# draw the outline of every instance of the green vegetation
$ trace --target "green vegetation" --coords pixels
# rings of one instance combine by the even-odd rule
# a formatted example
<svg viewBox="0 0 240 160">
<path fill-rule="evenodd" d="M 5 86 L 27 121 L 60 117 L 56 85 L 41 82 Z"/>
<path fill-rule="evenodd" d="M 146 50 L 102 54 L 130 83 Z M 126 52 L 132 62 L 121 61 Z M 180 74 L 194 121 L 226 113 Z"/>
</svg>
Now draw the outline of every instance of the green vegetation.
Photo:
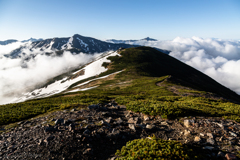
<svg viewBox="0 0 240 160">
<path fill-rule="evenodd" d="M 196 152 L 194 154 L 193 150 L 184 145 L 179 142 L 175 141 L 167 141 L 153 137 L 147 137 L 149 138 L 141 139 L 136 139 L 127 143 L 125 147 L 124 145 L 121 150 L 117 150 L 116 155 L 117 155 L 119 156 L 118 160 L 124 160 L 128 159 L 135 160 L 141 159 L 142 160 L 172 160 L 176 159 L 181 160 L 190 160 L 199 159 Z"/>
<path fill-rule="evenodd" d="M 14 122 L 20 121 L 25 119 L 33 117 L 37 115 L 52 111 L 54 110 L 65 109 L 73 107 L 77 107 L 81 105 L 87 106 L 85 105 L 87 105 L 99 103 L 103 103 L 108 101 L 108 97 L 95 94 L 90 94 L 92 95 L 86 94 L 84 94 L 86 93 L 75 96 L 63 96 L 46 98 L 19 103 L 13 104 L 1 105 L 0 108 L 0 125 L 7 124 Z"/>
</svg>

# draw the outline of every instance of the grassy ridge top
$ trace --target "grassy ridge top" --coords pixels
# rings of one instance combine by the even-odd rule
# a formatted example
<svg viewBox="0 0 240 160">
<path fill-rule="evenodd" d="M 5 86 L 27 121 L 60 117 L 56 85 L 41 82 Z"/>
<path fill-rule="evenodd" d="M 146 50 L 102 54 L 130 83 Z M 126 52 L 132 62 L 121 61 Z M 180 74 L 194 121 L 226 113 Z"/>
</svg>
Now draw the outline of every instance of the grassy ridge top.
<svg viewBox="0 0 240 160">
<path fill-rule="evenodd" d="M 199 71 L 191 67 L 168 55 L 149 47 L 139 47 L 135 48 L 123 49 L 120 53 L 123 56 L 119 57 L 114 57 L 110 58 L 113 62 L 114 68 L 123 68 L 127 66 L 128 69 L 132 71 L 127 74 L 134 74 L 143 76 L 154 77 L 159 77 L 167 75 L 171 75 L 171 80 L 175 83 L 177 83 L 181 85 L 190 87 L 198 90 L 210 92 L 218 94 L 218 95 L 235 101 L 240 102 L 240 96 L 231 90 L 225 87 L 206 75 Z"/>
</svg>

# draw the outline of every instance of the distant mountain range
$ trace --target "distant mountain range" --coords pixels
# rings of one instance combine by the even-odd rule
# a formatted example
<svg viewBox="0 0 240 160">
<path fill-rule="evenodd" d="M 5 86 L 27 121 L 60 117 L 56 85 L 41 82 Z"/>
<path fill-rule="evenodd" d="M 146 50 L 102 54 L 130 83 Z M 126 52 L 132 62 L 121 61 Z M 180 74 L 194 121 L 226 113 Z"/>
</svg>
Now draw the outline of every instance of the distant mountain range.
<svg viewBox="0 0 240 160">
<path fill-rule="evenodd" d="M 0 45 L 6 45 L 16 42 L 18 42 L 18 40 L 13 39 L 9 39 L 11 40 L 0 41 Z M 44 39 L 39 39 L 29 38 L 31 39 L 20 41 L 21 42 L 31 42 L 29 41 L 33 42 L 37 41 L 41 41 Z"/>
<path fill-rule="evenodd" d="M 110 39 L 106 40 L 106 42 L 113 43 L 126 43 L 127 44 L 139 41 L 157 41 L 157 40 L 152 38 L 146 37 L 146 38 L 139 40 L 120 40 Z"/>
<path fill-rule="evenodd" d="M 0 45 L 5 45 L 16 42 L 19 40 L 9 39 L 11 40 L 0 41 Z"/>
<path fill-rule="evenodd" d="M 65 51 L 69 51 L 76 54 L 80 53 L 80 52 L 89 54 L 105 52 L 111 50 L 116 50 L 120 48 L 129 48 L 138 46 L 139 45 L 121 44 L 115 44 L 99 40 L 94 38 L 81 36 L 81 35 L 76 34 L 71 37 L 63 38 L 54 38 L 42 40 L 32 40 L 30 44 L 26 43 L 18 48 L 14 50 L 9 54 L 4 56 L 11 58 L 17 58 L 23 56 L 29 57 L 30 56 L 38 54 L 55 55 L 60 55 Z M 29 56 L 29 52 L 34 54 L 30 55 Z M 23 42 L 29 42 L 29 40 L 25 41 Z"/>
<path fill-rule="evenodd" d="M 112 50 L 114 51 L 120 48 L 129 48 L 141 46 L 136 43 L 137 44 L 128 44 L 128 42 L 147 41 L 158 41 L 156 40 L 148 37 L 140 40 L 112 40 L 102 41 L 94 38 L 82 36 L 78 34 L 76 34 L 71 37 L 61 38 L 53 38 L 42 40 L 44 39 L 31 39 L 23 41 L 20 42 L 29 42 L 24 44 L 18 48 L 14 50 L 9 54 L 4 55 L 10 58 L 18 58 L 24 56 L 27 60 L 30 57 L 36 56 L 38 54 L 44 54 L 48 55 L 57 56 L 62 55 L 64 51 L 70 51 L 70 52 L 75 54 L 79 54 L 80 52 L 89 54 L 96 53 L 100 53 Z M 13 41 L 8 40 L 10 41 L 3 41 L 2 43 L 6 45 L 7 44 L 12 43 L 17 41 L 15 40 L 11 40 Z M 156 49 L 164 53 L 168 54 L 170 52 L 168 51 L 157 48 Z M 28 43 L 31 42 L 30 44 Z"/>
</svg>

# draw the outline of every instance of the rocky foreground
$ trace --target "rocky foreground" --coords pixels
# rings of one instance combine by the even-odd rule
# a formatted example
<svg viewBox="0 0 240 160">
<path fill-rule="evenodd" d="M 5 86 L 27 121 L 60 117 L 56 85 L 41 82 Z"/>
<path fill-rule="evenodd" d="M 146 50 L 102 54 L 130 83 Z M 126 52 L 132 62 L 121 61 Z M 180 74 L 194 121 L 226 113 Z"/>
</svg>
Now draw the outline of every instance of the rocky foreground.
<svg viewBox="0 0 240 160">
<path fill-rule="evenodd" d="M 19 122 L 17 126 L 8 131 L 4 132 L 0 137 L 0 159 L 54 159 L 58 160 L 65 159 L 78 159 L 89 160 L 93 159 L 100 160 L 113 160 L 117 157 L 113 154 L 129 141 L 138 138 L 145 138 L 153 134 L 157 137 L 166 140 L 176 140 L 196 148 L 200 147 L 197 151 L 207 155 L 209 159 L 238 159 L 236 156 L 240 150 L 240 123 L 231 120 L 227 120 L 220 118 L 192 117 L 184 118 L 177 120 L 167 120 L 160 117 L 150 117 L 142 114 L 126 111 L 126 106 L 120 106 L 113 102 L 105 105 L 92 105 L 85 109 L 77 108 L 69 110 L 59 111 L 54 112 L 43 117 L 36 118 L 26 121 Z"/>
</svg>

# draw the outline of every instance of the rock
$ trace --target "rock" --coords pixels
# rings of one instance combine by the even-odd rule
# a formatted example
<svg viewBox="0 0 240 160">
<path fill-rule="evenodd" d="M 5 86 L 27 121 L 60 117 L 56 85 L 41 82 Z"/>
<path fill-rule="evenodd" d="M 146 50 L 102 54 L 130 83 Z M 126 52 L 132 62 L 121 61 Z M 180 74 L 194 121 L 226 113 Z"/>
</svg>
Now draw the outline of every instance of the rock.
<svg viewBox="0 0 240 160">
<path fill-rule="evenodd" d="M 207 143 L 208 143 L 212 145 L 216 144 L 215 143 L 214 139 L 210 138 L 207 139 Z"/>
<path fill-rule="evenodd" d="M 218 157 L 221 158 L 219 157 L 224 158 L 225 156 L 225 154 L 223 152 L 219 151 L 217 155 L 217 157 Z"/>
<path fill-rule="evenodd" d="M 229 153 L 228 152 L 225 156 L 226 159 L 229 160 L 236 160 L 238 158 L 233 154 Z"/>
<path fill-rule="evenodd" d="M 191 133 L 189 130 L 185 130 L 184 132 L 184 136 L 188 136 L 192 134 Z"/>
<path fill-rule="evenodd" d="M 190 121 L 188 120 L 184 120 L 184 126 L 188 128 L 189 126 L 190 128 Z"/>
<path fill-rule="evenodd" d="M 224 127 L 222 124 L 214 122 L 216 124 L 221 128 L 223 129 Z"/>
<path fill-rule="evenodd" d="M 211 146 L 206 146 L 204 147 L 203 148 L 203 149 L 212 150 L 215 148 Z"/>
<path fill-rule="evenodd" d="M 64 120 L 64 124 L 66 125 L 70 125 L 68 124 L 72 123 L 72 120 L 68 119 L 69 120 Z"/>
<path fill-rule="evenodd" d="M 113 121 L 112 117 L 108 117 L 110 118 L 104 120 L 108 123 L 112 123 Z"/>
<path fill-rule="evenodd" d="M 146 127 L 147 129 L 151 129 L 155 128 L 155 125 L 149 124 L 147 124 Z"/>
<path fill-rule="evenodd" d="M 43 143 L 42 139 L 40 139 L 38 143 L 38 145 L 42 145 Z"/>
<path fill-rule="evenodd" d="M 100 120 L 100 124 L 103 125 L 110 127 L 111 125 L 108 123 L 102 120 L 101 122 Z"/>
<path fill-rule="evenodd" d="M 149 116 L 145 115 L 144 114 L 143 119 L 146 121 L 150 120 Z"/>
<path fill-rule="evenodd" d="M 202 137 L 204 137 L 204 134 L 202 133 L 198 134 Z"/>
<path fill-rule="evenodd" d="M 123 121 L 120 117 L 118 118 L 117 118 L 115 123 L 118 124 L 122 124 L 123 122 Z"/>
<path fill-rule="evenodd" d="M 128 126 L 131 130 L 135 131 L 136 130 L 134 124 L 129 124 Z"/>
<path fill-rule="evenodd" d="M 207 133 L 207 136 L 210 138 L 214 138 L 213 134 L 211 133 Z"/>
<path fill-rule="evenodd" d="M 161 121 L 161 125 L 165 125 L 168 126 L 169 124 L 165 121 L 163 121 L 162 123 Z"/>
<path fill-rule="evenodd" d="M 92 148 L 87 148 L 83 153 L 84 155 L 87 154 L 92 154 Z"/>
<path fill-rule="evenodd" d="M 99 107 L 99 105 L 94 104 L 87 107 L 91 110 L 92 109 L 98 109 Z"/>
<path fill-rule="evenodd" d="M 135 120 L 133 118 L 129 118 L 128 123 L 134 123 L 135 125 Z"/>
<path fill-rule="evenodd" d="M 56 125 L 60 124 L 64 122 L 64 119 L 60 118 L 62 119 L 58 119 L 55 121 L 55 125 Z"/>
<path fill-rule="evenodd" d="M 74 107 L 70 112 L 72 112 L 77 111 Z"/>
<path fill-rule="evenodd" d="M 237 134 L 233 132 L 229 131 L 231 132 L 229 132 L 231 136 L 237 137 Z"/>
<path fill-rule="evenodd" d="M 202 139 L 198 136 L 197 135 L 194 139 L 194 142 L 200 142 L 201 140 Z"/>
<path fill-rule="evenodd" d="M 73 123 L 72 122 L 69 126 L 69 131 L 74 131 L 75 129 L 75 124 Z"/>
</svg>

